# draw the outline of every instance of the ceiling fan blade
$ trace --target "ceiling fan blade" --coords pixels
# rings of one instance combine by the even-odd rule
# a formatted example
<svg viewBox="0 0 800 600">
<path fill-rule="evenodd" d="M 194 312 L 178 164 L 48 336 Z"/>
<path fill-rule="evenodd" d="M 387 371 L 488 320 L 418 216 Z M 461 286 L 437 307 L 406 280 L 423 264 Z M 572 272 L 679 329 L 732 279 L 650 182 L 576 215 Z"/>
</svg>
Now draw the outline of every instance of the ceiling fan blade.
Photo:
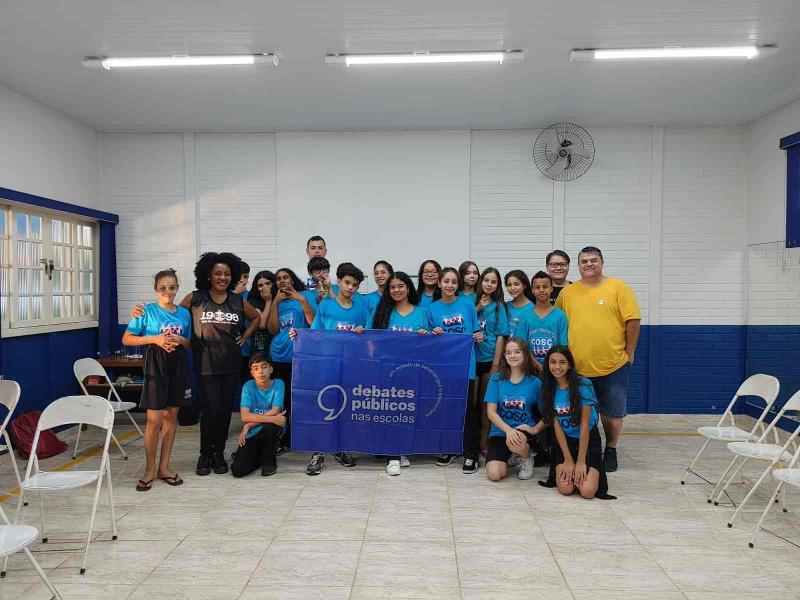
<svg viewBox="0 0 800 600">
<path fill-rule="evenodd" d="M 567 167 L 569 163 L 569 156 L 560 157 L 560 158 L 544 172 L 549 177 L 553 178 L 562 173 Z"/>
</svg>

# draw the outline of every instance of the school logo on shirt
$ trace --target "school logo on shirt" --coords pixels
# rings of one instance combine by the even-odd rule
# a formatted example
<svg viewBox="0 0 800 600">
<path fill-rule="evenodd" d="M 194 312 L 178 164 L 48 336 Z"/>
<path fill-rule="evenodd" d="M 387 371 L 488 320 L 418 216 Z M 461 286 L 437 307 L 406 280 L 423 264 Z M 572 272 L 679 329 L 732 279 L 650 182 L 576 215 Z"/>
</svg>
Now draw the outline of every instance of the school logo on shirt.
<svg viewBox="0 0 800 600">
<path fill-rule="evenodd" d="M 283 330 L 289 329 L 294 327 L 295 320 L 293 313 L 289 313 L 280 317 L 280 329 Z"/>
<path fill-rule="evenodd" d="M 464 317 L 460 314 L 449 316 L 442 319 L 443 328 L 448 332 L 453 333 L 464 333 Z"/>
<path fill-rule="evenodd" d="M 182 329 L 181 325 L 172 323 L 174 324 L 166 324 L 161 327 L 160 333 L 164 335 L 172 335 L 177 336 L 181 335 Z"/>
<path fill-rule="evenodd" d="M 487 324 L 487 320 L 485 319 L 480 319 L 479 322 L 479 326 L 481 331 L 485 331 L 486 329 Z"/>
<path fill-rule="evenodd" d="M 415 331 L 413 327 L 409 326 L 399 325 L 393 325 L 388 328 L 388 329 L 392 331 L 401 332 L 413 332 Z"/>
<path fill-rule="evenodd" d="M 511 409 L 525 409 L 525 401 L 522 399 L 515 399 L 505 399 L 503 403 L 504 408 Z"/>
<path fill-rule="evenodd" d="M 356 326 L 352 323 L 348 322 L 337 322 L 335 328 L 336 331 L 352 331 L 355 327 Z"/>
<path fill-rule="evenodd" d="M 553 345 L 553 340 L 552 331 L 542 328 L 538 328 L 530 333 L 529 342 L 530 350 L 536 358 L 544 358 Z"/>
<path fill-rule="evenodd" d="M 239 323 L 239 315 L 235 313 L 224 312 L 220 310 L 215 311 L 204 311 L 201 315 L 201 323 L 205 324 L 209 323 L 216 324 L 222 324 Z"/>
</svg>

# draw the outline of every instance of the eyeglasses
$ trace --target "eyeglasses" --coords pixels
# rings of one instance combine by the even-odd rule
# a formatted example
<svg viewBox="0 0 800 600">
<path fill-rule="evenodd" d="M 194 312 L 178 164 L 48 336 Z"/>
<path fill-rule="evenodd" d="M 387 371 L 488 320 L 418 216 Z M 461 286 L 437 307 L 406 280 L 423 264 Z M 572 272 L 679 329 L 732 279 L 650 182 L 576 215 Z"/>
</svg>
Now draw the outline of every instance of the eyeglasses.
<svg viewBox="0 0 800 600">
<path fill-rule="evenodd" d="M 178 288 L 178 286 L 159 286 L 156 291 L 163 292 L 167 292 L 176 291 Z"/>
<path fill-rule="evenodd" d="M 436 271 L 423 271 L 423 275 L 433 275 L 437 276 L 440 274 Z"/>
<path fill-rule="evenodd" d="M 568 268 L 569 264 L 570 263 L 556 263 L 550 262 L 552 263 L 548 263 L 548 267 L 553 269 L 560 268 Z"/>
</svg>

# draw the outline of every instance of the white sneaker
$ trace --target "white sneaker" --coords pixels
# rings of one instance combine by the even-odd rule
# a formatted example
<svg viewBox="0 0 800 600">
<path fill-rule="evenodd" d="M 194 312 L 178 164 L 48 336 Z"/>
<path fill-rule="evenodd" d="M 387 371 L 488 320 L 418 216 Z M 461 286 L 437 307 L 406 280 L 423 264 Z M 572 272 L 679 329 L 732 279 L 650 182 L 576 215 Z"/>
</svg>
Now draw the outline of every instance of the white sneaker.
<svg viewBox="0 0 800 600">
<path fill-rule="evenodd" d="M 534 473 L 534 459 L 532 455 L 529 455 L 526 459 L 522 460 L 521 465 L 517 475 L 518 479 L 523 480 L 527 480 L 532 478 Z"/>
<path fill-rule="evenodd" d="M 391 476 L 395 476 L 400 475 L 401 471 L 401 465 L 400 460 L 391 460 L 387 462 L 386 469 L 386 473 Z"/>
<path fill-rule="evenodd" d="M 399 461 L 401 469 L 402 468 L 407 468 L 411 466 L 411 464 L 410 459 L 406 456 L 400 456 L 400 461 Z"/>
<path fill-rule="evenodd" d="M 519 466 L 523 463 L 523 459 L 518 455 L 516 454 L 512 454 L 510 458 L 508 459 L 507 463 L 509 467 L 514 468 Z"/>
</svg>

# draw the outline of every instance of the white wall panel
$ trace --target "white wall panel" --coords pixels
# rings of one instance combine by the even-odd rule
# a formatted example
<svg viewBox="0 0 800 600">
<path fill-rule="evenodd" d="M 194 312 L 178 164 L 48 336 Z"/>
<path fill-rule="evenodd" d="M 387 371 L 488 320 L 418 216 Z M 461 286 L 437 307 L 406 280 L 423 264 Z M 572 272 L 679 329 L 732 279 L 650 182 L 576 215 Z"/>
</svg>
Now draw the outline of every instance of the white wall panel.
<svg viewBox="0 0 800 600">
<path fill-rule="evenodd" d="M 251 265 L 253 273 L 264 268 L 275 269 L 277 257 L 275 167 L 275 136 L 271 134 L 197 134 L 194 138 L 194 191 L 197 209 L 197 241 L 200 251 L 232 251 Z"/>
<path fill-rule="evenodd" d="M 596 145 L 596 158 L 590 170 L 578 180 L 565 183 L 565 249 L 570 255 L 573 262 L 569 279 L 578 279 L 577 255 L 580 248 L 589 245 L 598 246 L 604 253 L 606 275 L 623 278 L 635 290 L 642 312 L 643 322 L 648 323 L 648 283 L 651 275 L 649 265 L 650 233 L 651 130 L 647 128 L 625 128 L 615 129 L 589 128 Z"/>
<path fill-rule="evenodd" d="M 326 238 L 333 269 L 338 262 L 349 261 L 361 266 L 371 275 L 371 266 L 377 259 L 386 258 L 399 270 L 416 273 L 421 260 L 430 257 L 440 258 L 443 263 L 454 264 L 466 258 L 469 250 L 469 131 L 440 131 L 436 132 L 283 133 L 277 135 L 278 234 L 280 262 L 299 269 L 305 265 L 305 243 L 312 234 L 321 234 Z"/>
<path fill-rule="evenodd" d="M 103 208 L 97 193 L 99 174 L 97 161 L 98 155 L 98 134 L 92 129 L 51 109 L 0 85 L 0 186 L 28 193 L 88 207 Z"/>
<path fill-rule="evenodd" d="M 172 267 L 178 270 L 181 283 L 180 295 L 192 291 L 194 284 L 192 271 L 196 257 L 194 242 L 194 205 L 186 198 L 184 180 L 184 151 L 183 136 L 179 134 L 111 134 L 103 136 L 102 153 L 104 208 L 121 216 L 117 232 L 117 252 L 119 312 L 120 321 L 127 322 L 130 309 L 137 302 L 153 300 L 152 275 L 159 270 Z"/>
<path fill-rule="evenodd" d="M 513 269 L 520 268 L 530 275 L 544 268 L 544 256 L 555 246 L 553 221 L 554 183 L 540 173 L 532 159 L 533 142 L 539 132 L 535 130 L 516 131 L 485 131 L 472 133 L 470 157 L 470 258 L 478 263 L 481 270 L 489 266 L 495 266 L 503 275 Z"/>
<path fill-rule="evenodd" d="M 744 241 L 746 237 L 746 204 L 747 168 L 744 149 L 745 131 L 741 128 L 669 129 L 665 131 L 664 152 L 662 251 L 662 319 L 665 324 L 744 324 Z"/>
</svg>

